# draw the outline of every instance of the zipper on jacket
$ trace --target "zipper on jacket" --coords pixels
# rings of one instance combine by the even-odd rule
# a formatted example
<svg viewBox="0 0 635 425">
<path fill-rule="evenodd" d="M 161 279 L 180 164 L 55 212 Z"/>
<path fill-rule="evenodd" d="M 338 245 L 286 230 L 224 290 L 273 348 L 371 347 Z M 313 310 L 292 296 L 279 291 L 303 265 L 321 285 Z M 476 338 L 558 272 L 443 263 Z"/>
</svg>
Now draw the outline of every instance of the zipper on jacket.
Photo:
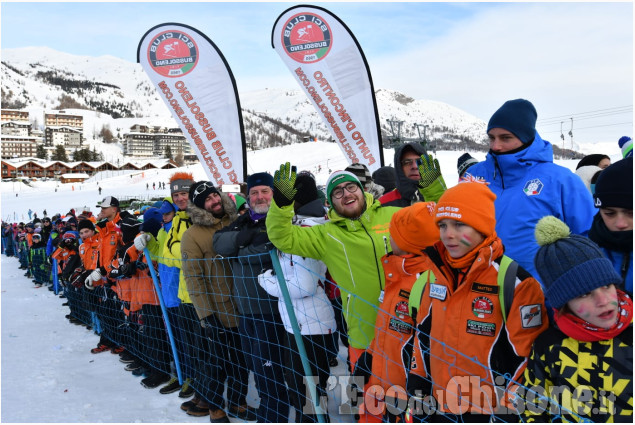
<svg viewBox="0 0 635 425">
<path fill-rule="evenodd" d="M 626 277 L 628 270 L 628 266 L 630 262 L 630 257 L 631 253 L 625 251 L 624 255 L 621 268 L 621 273 L 622 281 L 625 285 L 626 281 Z"/>
<path fill-rule="evenodd" d="M 381 282 L 380 266 L 379 266 L 375 249 L 375 245 L 374 241 L 372 237 L 360 220 L 360 224 L 363 229 L 370 239 L 373 247 L 373 252 L 375 260 L 376 269 L 378 276 L 378 278 L 380 293 L 384 290 L 383 289 Z"/>
<path fill-rule="evenodd" d="M 494 181 L 496 178 L 496 170 L 498 169 L 501 179 L 501 183 L 502 189 L 505 189 L 503 174 L 499 164 L 496 156 L 494 155 L 492 155 L 495 164 L 494 173 Z"/>
</svg>

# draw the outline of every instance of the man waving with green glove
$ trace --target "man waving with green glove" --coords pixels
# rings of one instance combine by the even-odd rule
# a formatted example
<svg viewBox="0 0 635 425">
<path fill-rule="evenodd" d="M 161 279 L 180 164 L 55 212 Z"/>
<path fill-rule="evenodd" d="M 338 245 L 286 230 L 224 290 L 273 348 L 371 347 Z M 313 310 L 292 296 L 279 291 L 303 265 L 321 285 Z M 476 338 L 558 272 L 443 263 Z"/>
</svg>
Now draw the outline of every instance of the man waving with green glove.
<svg viewBox="0 0 635 425">
<path fill-rule="evenodd" d="M 368 193 L 363 192 L 362 185 L 354 174 L 344 171 L 336 171 L 329 178 L 327 184 L 327 198 L 331 205 L 328 214 L 329 222 L 311 227 L 292 226 L 294 196 L 303 189 L 296 184 L 296 170 L 287 163 L 275 172 L 273 201 L 266 220 L 267 232 L 272 243 L 282 252 L 314 258 L 323 261 L 342 291 L 343 309 L 348 328 L 350 362 L 353 366 L 373 338 L 378 305 L 383 294 L 384 276 L 380 258 L 390 250 L 388 227 L 392 214 L 400 209 L 395 207 L 384 207 Z"/>
</svg>

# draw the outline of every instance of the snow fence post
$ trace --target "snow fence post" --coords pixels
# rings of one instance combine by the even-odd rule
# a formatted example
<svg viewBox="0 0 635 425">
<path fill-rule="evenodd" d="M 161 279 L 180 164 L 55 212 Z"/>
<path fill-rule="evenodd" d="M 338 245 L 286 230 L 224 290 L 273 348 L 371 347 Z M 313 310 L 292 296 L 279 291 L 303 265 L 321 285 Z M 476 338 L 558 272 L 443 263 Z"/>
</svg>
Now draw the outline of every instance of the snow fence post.
<svg viewBox="0 0 635 425">
<path fill-rule="evenodd" d="M 313 404 L 319 423 L 325 423 L 325 415 L 321 407 L 319 398 L 317 394 L 316 385 L 313 379 L 310 379 L 312 376 L 311 368 L 307 358 L 305 347 L 302 338 L 298 323 L 288 290 L 287 286 L 279 260 L 277 249 L 271 249 L 270 254 L 274 270 L 276 274 L 287 310 L 292 327 L 294 336 L 302 362 L 303 367 L 307 383 L 309 387 Z"/>
<path fill-rule="evenodd" d="M 57 259 L 53 259 L 52 272 L 53 270 L 53 282 L 54 294 L 58 296 L 58 289 L 59 285 L 58 276 L 58 270 Z"/>
<path fill-rule="evenodd" d="M 158 279 L 156 272 L 152 263 L 152 258 L 147 246 L 143 251 L 146 258 L 149 262 L 148 266 L 158 298 L 159 298 L 161 308 L 172 351 L 179 384 L 183 385 L 183 381 L 178 354 L 170 323 Z"/>
</svg>

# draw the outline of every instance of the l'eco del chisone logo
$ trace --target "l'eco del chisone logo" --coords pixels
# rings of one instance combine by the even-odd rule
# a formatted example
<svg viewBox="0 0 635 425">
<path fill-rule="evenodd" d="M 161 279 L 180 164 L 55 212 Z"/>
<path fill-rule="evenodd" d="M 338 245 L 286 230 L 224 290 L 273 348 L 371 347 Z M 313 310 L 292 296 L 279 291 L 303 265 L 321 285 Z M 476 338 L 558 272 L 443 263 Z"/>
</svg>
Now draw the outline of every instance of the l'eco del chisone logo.
<svg viewBox="0 0 635 425">
<path fill-rule="evenodd" d="M 169 30 L 161 33 L 156 36 L 150 44 L 148 48 L 148 60 L 153 70 L 164 77 L 181 77 L 189 73 L 195 68 L 198 61 L 198 48 L 195 42 L 189 35 L 181 31 L 175 30 Z"/>
<path fill-rule="evenodd" d="M 304 12 L 295 15 L 288 19 L 284 26 L 282 34 L 282 43 L 287 54 L 294 60 L 301 63 L 315 63 L 325 58 L 328 54 L 331 48 L 332 42 L 332 34 L 329 25 L 319 16 L 313 13 Z"/>
</svg>

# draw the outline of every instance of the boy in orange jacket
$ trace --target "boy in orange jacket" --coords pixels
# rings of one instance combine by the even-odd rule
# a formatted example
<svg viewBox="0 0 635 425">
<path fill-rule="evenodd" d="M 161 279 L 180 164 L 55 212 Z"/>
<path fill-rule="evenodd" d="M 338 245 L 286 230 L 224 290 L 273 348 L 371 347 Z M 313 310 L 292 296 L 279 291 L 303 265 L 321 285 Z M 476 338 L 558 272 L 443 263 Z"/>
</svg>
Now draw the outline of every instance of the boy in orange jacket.
<svg viewBox="0 0 635 425">
<path fill-rule="evenodd" d="M 426 271 L 422 276 L 424 287 L 418 292 L 420 299 L 411 299 L 410 303 L 417 306 L 416 335 L 407 386 L 408 394 L 413 397 L 410 401 L 421 401 L 427 408 L 413 409 L 414 419 L 430 421 L 489 422 L 494 416 L 512 421 L 518 421 L 516 411 L 507 409 L 514 382 L 518 382 L 526 365 L 533 341 L 549 326 L 541 286 L 530 274 L 514 262 L 507 268 L 509 258 L 503 256 L 504 247 L 495 230 L 495 194 L 483 183 L 473 181 L 460 183 L 446 191 L 438 201 L 434 220 L 439 228 L 441 240 L 424 250 Z M 507 270 L 500 275 L 508 279 L 499 280 L 499 270 Z"/>
</svg>

